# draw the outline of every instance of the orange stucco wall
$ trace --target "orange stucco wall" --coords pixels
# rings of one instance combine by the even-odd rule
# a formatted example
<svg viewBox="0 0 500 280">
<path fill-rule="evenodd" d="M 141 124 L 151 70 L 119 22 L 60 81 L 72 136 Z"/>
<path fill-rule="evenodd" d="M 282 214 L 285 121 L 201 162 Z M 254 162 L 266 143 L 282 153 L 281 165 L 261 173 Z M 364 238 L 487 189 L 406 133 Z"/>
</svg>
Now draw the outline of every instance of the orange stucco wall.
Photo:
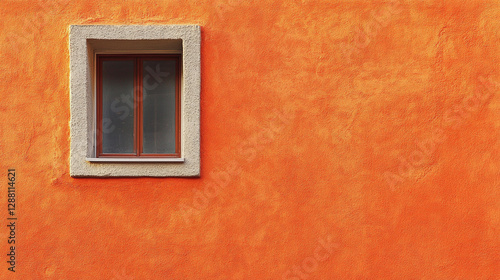
<svg viewBox="0 0 500 280">
<path fill-rule="evenodd" d="M 1 0 L 0 5 L 0 96 L 1 192 L 0 219 L 7 223 L 7 168 L 17 169 L 17 214 L 16 273 L 7 270 L 8 228 L 3 227 L 0 236 L 0 279 L 428 279 L 500 279 L 500 20 L 500 2 L 491 0 L 335 1 L 296 0 L 292 1 L 222 0 L 218 1 L 86 0 L 23 1 Z M 77 179 L 69 177 L 69 70 L 68 29 L 69 24 L 198 24 L 202 26 L 201 177 L 196 179 L 166 178 Z"/>
</svg>

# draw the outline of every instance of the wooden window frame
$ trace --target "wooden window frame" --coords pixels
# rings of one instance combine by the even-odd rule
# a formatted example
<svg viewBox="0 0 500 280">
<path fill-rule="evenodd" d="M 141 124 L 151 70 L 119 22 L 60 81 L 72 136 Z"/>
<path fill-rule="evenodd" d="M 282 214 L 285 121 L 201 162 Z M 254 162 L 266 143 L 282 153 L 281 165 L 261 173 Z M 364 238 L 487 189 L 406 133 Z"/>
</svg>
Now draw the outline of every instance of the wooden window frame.
<svg viewBox="0 0 500 280">
<path fill-rule="evenodd" d="M 96 54 L 96 61 L 96 131 L 96 156 L 99 158 L 181 158 L 181 95 L 180 91 L 181 83 L 181 62 L 182 56 L 179 54 Z M 143 153 L 143 66 L 143 61 L 152 59 L 157 60 L 172 60 L 176 62 L 175 93 L 175 153 L 171 154 L 157 154 Z M 114 60 L 119 61 L 130 60 L 134 61 L 134 99 L 133 103 L 134 125 L 134 154 L 106 154 L 102 152 L 103 131 L 102 106 L 103 95 L 102 88 L 102 66 L 104 61 L 111 61 Z"/>
</svg>

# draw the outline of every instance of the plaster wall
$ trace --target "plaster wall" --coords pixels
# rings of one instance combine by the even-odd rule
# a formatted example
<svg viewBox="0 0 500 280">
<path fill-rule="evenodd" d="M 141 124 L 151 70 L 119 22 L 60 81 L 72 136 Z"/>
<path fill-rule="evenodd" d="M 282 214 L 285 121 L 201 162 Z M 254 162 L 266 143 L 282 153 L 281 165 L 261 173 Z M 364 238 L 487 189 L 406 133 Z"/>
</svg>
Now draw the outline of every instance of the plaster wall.
<svg viewBox="0 0 500 280">
<path fill-rule="evenodd" d="M 386 279 L 500 279 L 500 88 L 500 2 L 492 0 L 387 1 L 319 0 L 271 1 L 218 0 L 214 1 L 87 0 L 1 0 L 0 5 L 0 92 L 2 99 L 0 106 L 0 172 L 5 175 L 0 193 L 1 209 L 7 209 L 6 169 L 16 168 L 18 203 L 17 273 L 8 272 L 6 263 L 8 227 L 0 230 L 0 279 Z M 70 83 L 69 26 L 94 24 L 145 25 L 168 24 L 193 24 L 201 26 L 201 173 L 199 178 L 71 178 L 70 173 Z"/>
</svg>

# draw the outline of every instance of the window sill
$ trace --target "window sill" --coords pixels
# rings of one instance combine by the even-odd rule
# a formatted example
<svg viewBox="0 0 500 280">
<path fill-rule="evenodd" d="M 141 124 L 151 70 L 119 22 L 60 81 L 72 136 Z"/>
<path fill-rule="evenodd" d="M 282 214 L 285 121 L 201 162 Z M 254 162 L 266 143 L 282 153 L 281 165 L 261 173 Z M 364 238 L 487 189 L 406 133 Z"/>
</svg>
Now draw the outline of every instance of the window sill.
<svg viewBox="0 0 500 280">
<path fill-rule="evenodd" d="M 121 162 L 128 163 L 135 162 L 146 163 L 150 162 L 157 163 L 182 163 L 184 162 L 184 158 L 87 158 L 85 159 L 89 162 L 114 162 L 112 163 Z"/>
</svg>

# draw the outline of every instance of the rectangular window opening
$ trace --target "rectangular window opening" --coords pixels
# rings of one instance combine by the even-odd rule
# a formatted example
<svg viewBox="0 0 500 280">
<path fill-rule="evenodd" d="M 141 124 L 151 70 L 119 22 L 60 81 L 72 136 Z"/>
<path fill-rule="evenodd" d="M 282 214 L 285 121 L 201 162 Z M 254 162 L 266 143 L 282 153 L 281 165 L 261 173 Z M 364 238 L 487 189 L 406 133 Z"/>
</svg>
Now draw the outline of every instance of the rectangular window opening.
<svg viewBox="0 0 500 280">
<path fill-rule="evenodd" d="M 180 120 L 180 73 L 181 55 L 175 54 L 141 54 L 137 55 L 127 54 L 96 54 L 96 101 L 96 151 L 97 157 L 102 158 L 110 157 L 115 158 L 177 158 L 181 157 Z"/>
</svg>

